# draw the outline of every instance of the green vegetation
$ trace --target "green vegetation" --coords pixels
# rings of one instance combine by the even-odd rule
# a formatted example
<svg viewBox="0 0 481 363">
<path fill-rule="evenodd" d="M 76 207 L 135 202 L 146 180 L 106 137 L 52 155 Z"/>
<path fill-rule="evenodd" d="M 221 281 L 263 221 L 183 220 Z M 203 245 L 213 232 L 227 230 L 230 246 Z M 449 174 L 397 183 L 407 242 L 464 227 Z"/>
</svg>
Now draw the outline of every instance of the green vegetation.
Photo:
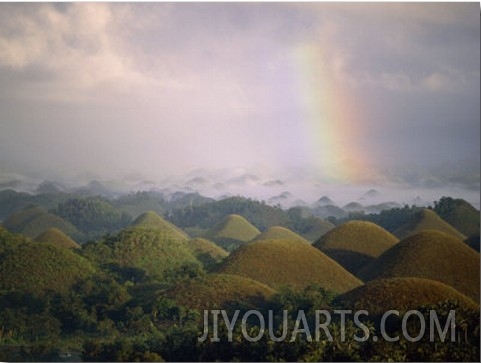
<svg viewBox="0 0 481 363">
<path fill-rule="evenodd" d="M 186 233 L 176 226 L 160 217 L 158 214 L 153 211 L 149 211 L 142 214 L 133 221 L 131 225 L 135 227 L 136 226 L 152 228 L 164 234 L 170 238 L 174 240 L 186 240 L 190 238 Z"/>
<path fill-rule="evenodd" d="M 363 221 L 350 221 L 334 228 L 328 232 L 312 245 L 319 249 L 330 257 L 335 260 L 350 272 L 356 274 L 358 270 L 376 258 L 399 241 L 396 237 L 381 227 L 371 222 Z"/>
<path fill-rule="evenodd" d="M 48 243 L 58 246 L 62 246 L 68 248 L 73 248 L 77 249 L 81 246 L 57 228 L 51 228 L 46 231 L 35 238 L 35 242 Z"/>
<path fill-rule="evenodd" d="M 274 226 L 256 236 L 253 241 L 270 240 L 285 240 L 296 241 L 302 243 L 308 243 L 310 242 L 296 233 L 284 227 Z"/>
<path fill-rule="evenodd" d="M 432 230 L 419 232 L 401 241 L 386 251 L 374 261 L 360 270 L 358 276 L 365 281 L 382 278 L 399 277 L 419 277 L 439 281 L 451 286 L 460 292 L 478 302 L 480 291 L 480 258 L 478 253 L 461 241 L 445 233 Z"/>
<path fill-rule="evenodd" d="M 463 240 L 466 238 L 465 236 L 439 217 L 435 212 L 429 209 L 423 209 L 417 213 L 410 218 L 407 222 L 394 232 L 395 235 L 402 239 L 409 236 L 421 231 L 428 230 L 437 230 L 448 234 L 456 238 Z"/>
<path fill-rule="evenodd" d="M 297 290 L 301 290 L 310 284 L 317 283 L 324 288 L 341 293 L 363 284 L 359 280 L 348 272 L 336 262 L 309 244 L 286 240 L 263 240 L 244 245 L 229 256 L 219 268 L 219 272 L 235 274 L 251 278 L 274 288 L 278 288 L 287 285 Z"/>
<path fill-rule="evenodd" d="M 443 219 L 463 234 L 469 237 L 477 235 L 479 236 L 480 230 L 480 212 L 467 202 L 461 199 L 455 199 L 448 197 L 442 197 L 439 201 L 435 202 L 433 210 Z"/>
<path fill-rule="evenodd" d="M 50 213 L 39 207 L 33 207 L 17 212 L 10 216 L 3 224 L 3 226 L 12 232 L 17 233 L 21 233 L 29 237 L 34 238 L 51 228 L 56 228 L 74 239 L 81 238 L 82 235 L 76 227 L 67 221 L 57 216 Z"/>
<path fill-rule="evenodd" d="M 340 305 L 355 311 L 362 310 L 367 310 L 370 314 L 377 315 L 381 315 L 390 310 L 397 310 L 404 312 L 418 308 L 420 306 L 437 303 L 441 301 L 448 300 L 456 301 L 465 309 L 479 310 L 479 305 L 469 298 L 446 284 L 436 281 L 422 278 L 406 277 L 396 277 L 398 278 L 379 279 L 371 281 L 340 296 L 337 299 Z"/>
<path fill-rule="evenodd" d="M 206 232 L 203 237 L 214 242 L 228 251 L 232 251 L 236 249 L 240 246 L 250 241 L 259 235 L 260 231 L 246 220 L 246 219 L 239 215 L 229 215 L 220 222 Z"/>
<path fill-rule="evenodd" d="M 209 269 L 216 266 L 224 260 L 229 254 L 229 253 L 219 246 L 208 240 L 201 238 L 196 238 L 189 241 L 188 244 L 189 249 L 190 249 L 195 257 L 203 264 L 204 268 Z"/>
</svg>

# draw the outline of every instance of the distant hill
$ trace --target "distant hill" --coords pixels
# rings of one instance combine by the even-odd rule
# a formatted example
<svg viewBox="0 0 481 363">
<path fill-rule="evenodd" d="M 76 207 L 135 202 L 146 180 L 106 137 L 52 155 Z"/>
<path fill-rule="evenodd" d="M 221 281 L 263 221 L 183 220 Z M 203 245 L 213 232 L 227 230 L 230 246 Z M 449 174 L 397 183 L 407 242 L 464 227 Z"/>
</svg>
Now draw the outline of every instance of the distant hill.
<svg viewBox="0 0 481 363">
<path fill-rule="evenodd" d="M 448 197 L 443 197 L 437 202 L 435 202 L 434 211 L 443 219 L 459 231 L 468 237 L 479 235 L 480 231 L 480 212 L 469 203 L 462 199 L 455 199 Z"/>
<path fill-rule="evenodd" d="M 451 286 L 479 303 L 480 283 L 480 255 L 462 241 L 442 232 L 431 230 L 419 232 L 401 241 L 386 251 L 374 261 L 360 270 L 357 275 L 365 281 L 382 278 L 399 277 L 419 277 L 439 281 Z"/>
<path fill-rule="evenodd" d="M 139 216 L 132 222 L 131 226 L 136 226 L 153 228 L 157 230 L 166 235 L 166 237 L 172 238 L 176 240 L 188 240 L 190 237 L 183 231 L 178 227 L 171 223 L 165 220 L 161 217 L 154 211 L 149 211 L 144 213 Z"/>
<path fill-rule="evenodd" d="M 474 235 L 465 240 L 466 244 L 473 248 L 475 250 L 479 253 L 480 251 L 480 235 L 478 234 L 479 235 Z"/>
<path fill-rule="evenodd" d="M 260 308 L 264 306 L 266 301 L 276 292 L 271 288 L 255 280 L 245 277 L 229 274 L 209 274 L 200 278 L 194 279 L 179 285 L 165 293 L 165 296 L 176 300 L 180 305 L 195 309 L 203 310 L 212 309 L 233 309 L 241 306 L 245 308 L 252 309 Z"/>
<path fill-rule="evenodd" d="M 232 251 L 234 250 L 243 244 L 255 238 L 261 232 L 243 217 L 239 215 L 232 214 L 227 216 L 219 223 L 207 231 L 203 237 L 214 242 L 228 251 Z"/>
<path fill-rule="evenodd" d="M 19 290 L 31 293 L 40 294 L 48 290 L 60 293 L 67 293 L 76 282 L 93 274 L 95 270 L 91 263 L 73 250 L 47 243 L 39 243 L 27 240 L 19 240 L 17 236 L 3 230 L 0 235 L 0 270 L 2 278 L 0 280 L 0 290 Z"/>
<path fill-rule="evenodd" d="M 381 227 L 373 223 L 365 221 L 350 221 L 334 228 L 328 232 L 312 245 L 319 249 L 335 260 L 350 272 L 356 274 L 359 269 L 376 258 L 399 241 L 396 237 Z"/>
<path fill-rule="evenodd" d="M 208 240 L 201 238 L 196 238 L 188 241 L 188 246 L 196 258 L 207 268 L 216 265 L 226 258 L 230 254 L 219 246 L 212 242 Z"/>
<path fill-rule="evenodd" d="M 336 262 L 309 244 L 297 241 L 279 240 L 263 240 L 246 244 L 235 251 L 219 267 L 218 272 L 240 275 L 254 279 L 274 288 L 287 285 L 295 289 L 300 290 L 313 283 L 317 283 L 326 289 L 341 293 L 358 286 L 363 283 L 352 275 Z"/>
<path fill-rule="evenodd" d="M 73 248 L 77 249 L 81 246 L 78 244 L 60 230 L 56 228 L 50 228 L 35 238 L 35 242 L 47 243 L 68 248 Z"/>
<path fill-rule="evenodd" d="M 296 233 L 292 231 L 287 228 L 278 226 L 274 226 L 256 236 L 253 241 L 270 240 L 274 239 L 277 240 L 284 240 L 297 241 L 301 243 L 308 243 L 310 244 L 308 240 Z"/>
<path fill-rule="evenodd" d="M 394 232 L 394 234 L 401 239 L 405 238 L 418 232 L 425 230 L 437 230 L 448 234 L 456 238 L 463 240 L 467 237 L 465 236 L 441 218 L 433 211 L 429 209 L 422 209 L 422 210 L 413 215 L 409 220 Z"/>
<path fill-rule="evenodd" d="M 305 226 L 300 230 L 298 232 L 311 243 L 317 240 L 329 231 L 333 229 L 336 226 L 330 222 L 320 218 L 316 217 L 310 217 L 306 222 Z"/>
<path fill-rule="evenodd" d="M 147 277 L 151 277 L 155 279 L 163 279 L 164 273 L 168 270 L 173 270 L 182 268 L 182 266 L 200 266 L 200 262 L 195 257 L 189 248 L 187 240 L 172 238 L 172 235 L 155 228 L 145 226 L 129 227 L 114 236 L 108 236 L 101 240 L 96 242 L 88 242 L 82 246 L 82 251 L 85 256 L 100 265 L 108 267 L 118 272 L 128 279 L 132 278 L 138 280 Z"/>
<path fill-rule="evenodd" d="M 4 221 L 3 226 L 12 232 L 21 233 L 29 237 L 34 238 L 44 232 L 51 228 L 56 228 L 62 231 L 62 232 L 75 239 L 81 237 L 82 233 L 77 228 L 67 221 L 38 207 L 33 207 L 17 212 L 12 215 Z"/>
<path fill-rule="evenodd" d="M 475 310 L 479 310 L 479 304 L 456 290 L 452 287 L 438 281 L 423 278 L 405 277 L 399 277 L 395 278 L 381 279 L 371 281 L 342 295 L 337 298 L 341 305 L 348 309 L 356 311 L 363 310 L 367 310 L 370 315 L 381 315 L 390 310 L 395 310 L 403 312 L 416 309 L 424 305 L 433 304 L 446 300 L 454 300 L 459 302 L 462 307 Z"/>
</svg>

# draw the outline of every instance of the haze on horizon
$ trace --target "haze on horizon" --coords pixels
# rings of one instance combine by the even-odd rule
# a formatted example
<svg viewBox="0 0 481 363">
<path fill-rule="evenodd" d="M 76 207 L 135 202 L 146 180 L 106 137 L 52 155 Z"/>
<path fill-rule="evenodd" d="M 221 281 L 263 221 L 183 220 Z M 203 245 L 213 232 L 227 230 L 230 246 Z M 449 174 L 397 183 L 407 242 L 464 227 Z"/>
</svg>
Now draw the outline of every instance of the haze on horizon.
<svg viewBox="0 0 481 363">
<path fill-rule="evenodd" d="M 77 3 L 0 3 L 0 181 L 12 175 L 41 175 L 44 179 L 92 173 L 106 179 L 136 174 L 151 180 L 194 170 L 253 169 L 278 175 L 293 169 L 301 179 L 304 174 L 345 184 L 396 185 L 456 185 L 479 192 L 480 156 L 480 38 L 479 3 Z"/>
</svg>

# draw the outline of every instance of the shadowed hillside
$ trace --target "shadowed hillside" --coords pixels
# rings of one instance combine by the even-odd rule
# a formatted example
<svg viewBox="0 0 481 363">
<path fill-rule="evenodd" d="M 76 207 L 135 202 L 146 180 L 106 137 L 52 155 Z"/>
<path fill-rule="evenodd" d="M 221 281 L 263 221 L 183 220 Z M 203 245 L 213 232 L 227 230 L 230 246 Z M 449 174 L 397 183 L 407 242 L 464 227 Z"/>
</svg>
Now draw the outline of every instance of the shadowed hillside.
<svg viewBox="0 0 481 363">
<path fill-rule="evenodd" d="M 443 197 L 437 202 L 435 202 L 434 211 L 443 219 L 463 234 L 469 237 L 476 235 L 479 236 L 480 230 L 480 212 L 469 203 L 462 199 L 455 199 L 448 197 Z"/>
<path fill-rule="evenodd" d="M 81 232 L 77 228 L 67 221 L 55 215 L 51 214 L 39 207 L 34 207 L 14 213 L 3 223 L 4 227 L 13 232 L 17 233 L 21 233 L 29 237 L 34 238 L 44 232 L 51 228 L 56 228 L 60 230 L 64 233 L 73 238 L 81 236 Z"/>
<path fill-rule="evenodd" d="M 254 239 L 260 232 L 259 230 L 250 223 L 242 216 L 233 214 L 226 217 L 219 223 L 206 232 L 206 233 L 203 237 L 214 242 L 228 251 L 233 251 L 241 245 Z"/>
<path fill-rule="evenodd" d="M 338 226 L 320 238 L 313 246 L 319 249 L 335 260 L 350 272 L 354 274 L 363 266 L 371 262 L 387 249 L 391 247 L 399 241 L 396 237 L 381 227 L 373 223 L 364 221 L 351 221 Z"/>
<path fill-rule="evenodd" d="M 252 309 L 262 307 L 269 298 L 276 292 L 271 288 L 255 280 L 237 275 L 227 274 L 209 274 L 200 278 L 194 279 L 179 285 L 167 292 L 164 296 L 174 299 L 181 305 L 201 310 L 221 308 L 225 309 L 242 307 Z"/>
<path fill-rule="evenodd" d="M 215 265 L 219 263 L 227 257 L 229 253 L 219 246 L 212 242 L 208 240 L 201 238 L 196 238 L 188 241 L 188 246 L 196 258 L 207 268 Z"/>
<path fill-rule="evenodd" d="M 414 215 L 404 224 L 393 233 L 401 239 L 405 238 L 418 232 L 426 230 L 437 230 L 448 234 L 456 238 L 463 240 L 467 237 L 442 219 L 433 211 L 429 209 L 423 209 Z"/>
<path fill-rule="evenodd" d="M 417 233 L 401 241 L 386 251 L 374 261 L 360 270 L 358 276 L 365 281 L 382 278 L 399 277 L 420 277 L 440 281 L 453 287 L 460 292 L 479 302 L 480 282 L 480 255 L 462 241 L 442 232 L 432 230 Z"/>
<path fill-rule="evenodd" d="M 149 211 L 142 214 L 133 221 L 131 225 L 135 227 L 136 226 L 144 227 L 153 228 L 161 232 L 170 238 L 177 240 L 186 240 L 190 237 L 183 231 L 179 228 L 173 224 L 165 220 L 161 217 L 154 211 Z"/>
<path fill-rule="evenodd" d="M 287 228 L 278 226 L 274 226 L 263 232 L 258 235 L 253 241 L 270 240 L 284 240 L 297 241 L 301 243 L 306 243 L 311 244 L 306 239 L 296 233 L 292 231 Z"/>
<path fill-rule="evenodd" d="M 302 289 L 310 284 L 317 283 L 325 289 L 341 293 L 363 284 L 336 262 L 309 244 L 296 241 L 278 240 L 264 240 L 247 244 L 232 253 L 219 268 L 219 272 L 235 274 L 254 279 L 274 288 L 286 285 L 298 290 Z"/>
<path fill-rule="evenodd" d="M 473 300 L 457 291 L 452 287 L 438 281 L 423 278 L 403 277 L 373 280 L 338 297 L 337 300 L 344 306 L 355 311 L 366 309 L 370 315 L 379 314 L 381 315 L 390 310 L 394 310 L 405 311 L 419 308 L 420 306 L 437 303 L 446 300 L 454 300 L 459 302 L 462 307 L 475 310 L 479 310 L 479 305 Z"/>
<path fill-rule="evenodd" d="M 35 238 L 35 241 L 43 243 L 49 243 L 58 246 L 62 246 L 68 248 L 80 248 L 80 245 L 73 240 L 57 228 L 51 228 L 46 231 Z"/>
</svg>

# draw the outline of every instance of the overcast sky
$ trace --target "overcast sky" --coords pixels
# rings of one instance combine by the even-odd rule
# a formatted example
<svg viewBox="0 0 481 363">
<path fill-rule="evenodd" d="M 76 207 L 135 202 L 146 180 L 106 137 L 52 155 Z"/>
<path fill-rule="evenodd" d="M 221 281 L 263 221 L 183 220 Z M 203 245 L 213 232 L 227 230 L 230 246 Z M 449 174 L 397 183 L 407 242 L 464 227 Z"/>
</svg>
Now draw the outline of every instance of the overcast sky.
<svg viewBox="0 0 481 363">
<path fill-rule="evenodd" d="M 293 166 L 328 179 L 346 183 L 412 181 L 424 173 L 431 173 L 438 183 L 455 181 L 479 188 L 480 139 L 480 32 L 479 3 L 354 3 L 131 3 L 0 4 L 0 173 L 42 173 L 47 176 L 70 176 L 89 171 L 106 179 L 136 172 L 152 179 L 196 169 L 254 167 L 276 172 Z"/>
</svg>

